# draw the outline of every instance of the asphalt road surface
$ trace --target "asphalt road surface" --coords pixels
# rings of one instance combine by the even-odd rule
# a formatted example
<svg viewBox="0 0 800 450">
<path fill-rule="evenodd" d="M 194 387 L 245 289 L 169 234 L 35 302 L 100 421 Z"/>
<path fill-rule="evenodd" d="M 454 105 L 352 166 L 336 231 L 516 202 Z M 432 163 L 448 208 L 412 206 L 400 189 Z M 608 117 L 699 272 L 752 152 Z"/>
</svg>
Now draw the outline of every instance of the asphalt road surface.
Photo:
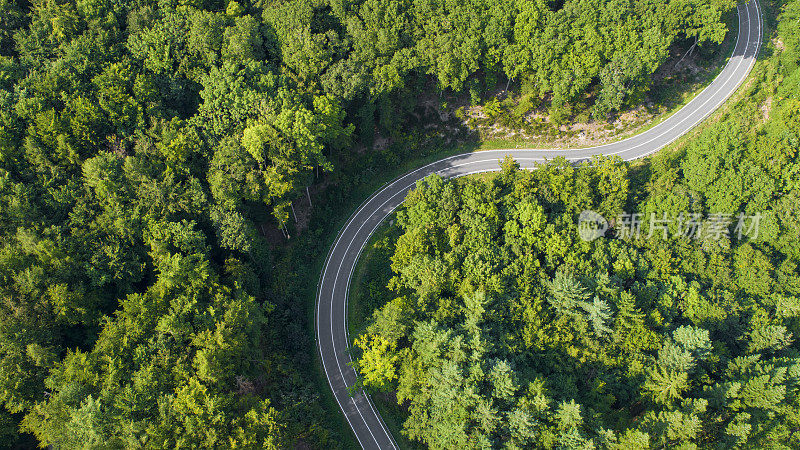
<svg viewBox="0 0 800 450">
<path fill-rule="evenodd" d="M 512 155 L 523 168 L 534 168 L 535 164 L 559 156 L 575 162 L 600 154 L 609 156 L 616 155 L 625 160 L 632 160 L 650 155 L 679 138 L 707 117 L 730 97 L 746 78 L 755 63 L 762 39 L 762 17 L 758 1 L 754 0 L 747 4 L 738 6 L 739 29 L 735 48 L 727 64 L 711 84 L 680 110 L 656 126 L 636 136 L 610 144 L 583 149 L 563 150 L 502 150 L 474 152 L 446 158 L 420 168 L 390 182 L 364 202 L 351 217 L 336 239 L 325 262 L 318 290 L 316 317 L 316 339 L 324 370 L 334 395 L 360 445 L 366 449 L 393 449 L 398 447 L 390 432 L 367 395 L 361 392 L 351 394 L 347 388 L 356 382 L 357 376 L 350 364 L 349 339 L 347 329 L 347 303 L 350 282 L 358 257 L 374 231 L 404 200 L 417 181 L 431 174 L 438 174 L 444 177 L 455 177 L 482 172 L 499 170 L 499 161 L 506 155 Z"/>
</svg>

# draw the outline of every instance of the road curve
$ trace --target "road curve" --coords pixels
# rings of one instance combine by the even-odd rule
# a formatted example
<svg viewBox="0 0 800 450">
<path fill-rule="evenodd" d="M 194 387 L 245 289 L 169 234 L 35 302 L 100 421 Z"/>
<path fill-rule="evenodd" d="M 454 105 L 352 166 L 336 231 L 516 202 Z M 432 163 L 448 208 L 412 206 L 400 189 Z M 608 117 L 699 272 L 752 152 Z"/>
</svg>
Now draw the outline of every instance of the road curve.
<svg viewBox="0 0 800 450">
<path fill-rule="evenodd" d="M 739 28 L 735 48 L 727 64 L 711 84 L 685 106 L 661 123 L 643 133 L 618 142 L 589 148 L 569 150 L 502 150 L 467 153 L 443 159 L 422 167 L 394 180 L 375 193 L 358 208 L 338 235 L 326 259 L 318 287 L 316 314 L 316 340 L 325 373 L 334 395 L 360 445 L 366 449 L 394 449 L 398 446 L 368 396 L 362 392 L 350 393 L 347 388 L 355 384 L 357 376 L 350 364 L 349 339 L 347 329 L 347 305 L 350 282 L 358 257 L 374 231 L 404 200 L 417 181 L 431 174 L 438 174 L 444 177 L 456 177 L 499 169 L 498 161 L 506 155 L 512 155 L 523 168 L 531 168 L 547 159 L 562 156 L 571 161 L 580 161 L 599 154 L 610 156 L 615 155 L 624 160 L 632 160 L 650 155 L 679 138 L 707 117 L 730 97 L 746 78 L 755 63 L 762 39 L 762 16 L 757 0 L 753 0 L 745 5 L 738 5 Z"/>
</svg>

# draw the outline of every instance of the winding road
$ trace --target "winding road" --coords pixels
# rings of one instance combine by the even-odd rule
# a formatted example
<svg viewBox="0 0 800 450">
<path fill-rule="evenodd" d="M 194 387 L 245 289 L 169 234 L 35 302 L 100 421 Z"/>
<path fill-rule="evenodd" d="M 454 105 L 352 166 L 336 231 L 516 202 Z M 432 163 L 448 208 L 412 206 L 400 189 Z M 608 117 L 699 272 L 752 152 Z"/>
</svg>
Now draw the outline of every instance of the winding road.
<svg viewBox="0 0 800 450">
<path fill-rule="evenodd" d="M 735 47 L 729 61 L 712 83 L 681 109 L 654 127 L 636 136 L 610 144 L 588 148 L 568 150 L 510 150 L 483 151 L 458 155 L 440 160 L 415 170 L 390 182 L 364 202 L 350 218 L 335 240 L 324 265 L 317 292 L 316 327 L 316 340 L 325 373 L 334 396 L 361 446 L 366 449 L 396 449 L 397 444 L 368 396 L 362 392 L 351 395 L 347 388 L 355 384 L 357 376 L 350 364 L 351 360 L 347 327 L 347 305 L 350 282 L 357 260 L 372 234 L 379 226 L 404 200 L 417 181 L 431 174 L 438 174 L 444 177 L 456 177 L 499 169 L 498 161 L 506 155 L 514 157 L 522 168 L 534 168 L 536 164 L 558 156 L 577 162 L 598 155 L 616 155 L 625 160 L 632 160 L 650 155 L 679 138 L 707 117 L 728 99 L 745 80 L 755 63 L 762 40 L 762 16 L 757 0 L 738 5 L 739 28 Z"/>
</svg>

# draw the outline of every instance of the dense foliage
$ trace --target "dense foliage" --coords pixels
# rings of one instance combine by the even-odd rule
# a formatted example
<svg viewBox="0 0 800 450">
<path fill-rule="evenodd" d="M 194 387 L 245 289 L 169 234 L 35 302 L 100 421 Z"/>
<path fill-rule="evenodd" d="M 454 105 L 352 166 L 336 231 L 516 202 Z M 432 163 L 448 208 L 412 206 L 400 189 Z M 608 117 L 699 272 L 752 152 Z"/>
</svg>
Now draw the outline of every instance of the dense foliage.
<svg viewBox="0 0 800 450">
<path fill-rule="evenodd" d="M 322 238 L 354 183 L 372 176 L 359 165 L 376 157 L 353 152 L 354 141 L 368 142 L 377 130 L 401 130 L 414 111 L 414 98 L 430 90 L 479 91 L 505 75 L 526 83 L 526 89 L 558 105 L 594 92 L 598 114 L 619 108 L 630 93 L 643 88 L 675 40 L 720 41 L 726 31 L 721 15 L 732 8 L 733 0 L 614 1 L 420 1 L 0 0 L 0 404 L 0 445 L 72 447 L 282 447 L 297 444 L 328 448 L 339 443 L 312 380 L 313 343 L 305 325 L 307 288 L 300 275 L 314 257 L 324 253 Z M 326 196 L 305 245 L 286 249 L 263 230 L 294 235 L 291 202 L 304 196 L 316 173 L 333 172 L 335 187 Z M 382 169 L 405 154 L 384 153 L 370 169 Z"/>
<path fill-rule="evenodd" d="M 314 7 L 314 2 L 293 2 L 267 13 L 278 37 L 278 48 L 294 77 L 308 84 L 318 84 L 326 92 L 349 99 L 367 90 L 378 96 L 400 90 L 413 90 L 414 73 L 435 76 L 440 88 L 461 91 L 465 86 L 478 93 L 481 80 L 471 76 L 480 72 L 490 79 L 505 76 L 524 82 L 527 91 L 540 95 L 551 94 L 556 109 L 586 93 L 599 80 L 600 91 L 595 109 L 602 114 L 619 108 L 628 93 L 647 87 L 648 78 L 668 56 L 668 49 L 677 37 L 694 39 L 698 42 L 721 42 L 727 32 L 721 16 L 736 4 L 733 0 L 631 1 L 572 0 L 565 1 L 410 0 L 337 0 L 320 10 Z M 325 15 L 325 20 L 314 24 L 319 15 Z"/>
<path fill-rule="evenodd" d="M 800 55 L 798 51 L 800 1 L 785 5 L 772 53 L 734 107 L 677 150 L 659 154 L 649 163 L 635 166 L 600 158 L 576 167 L 558 159 L 532 172 L 518 170 L 514 161 L 506 158 L 497 177 L 446 181 L 433 176 L 419 183 L 397 214 L 396 240 L 375 245 L 391 260 L 393 296 L 375 312 L 366 330 L 355 340 L 362 353 L 358 363 L 364 387 L 394 393 L 407 412 L 404 434 L 433 448 L 545 447 L 658 448 L 695 445 L 701 448 L 798 448 L 800 420 L 800 217 Z M 606 237 L 587 242 L 579 237 L 578 222 L 583 210 L 593 210 L 614 221 Z M 663 218 L 663 212 L 674 218 L 700 214 L 693 228 L 674 220 L 667 231 L 651 227 L 650 217 Z M 737 229 L 737 214 L 762 217 L 757 235 Z M 625 232 L 625 213 L 643 213 L 640 236 Z M 711 218 L 727 213 L 734 219 L 722 229 Z"/>
</svg>

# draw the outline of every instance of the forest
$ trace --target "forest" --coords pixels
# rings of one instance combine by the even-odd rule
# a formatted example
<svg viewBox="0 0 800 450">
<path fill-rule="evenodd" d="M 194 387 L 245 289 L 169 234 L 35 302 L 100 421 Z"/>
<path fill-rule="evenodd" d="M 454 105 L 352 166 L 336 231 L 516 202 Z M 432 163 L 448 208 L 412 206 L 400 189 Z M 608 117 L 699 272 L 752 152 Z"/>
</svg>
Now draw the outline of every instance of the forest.
<svg viewBox="0 0 800 450">
<path fill-rule="evenodd" d="M 344 447 L 349 437 L 315 370 L 313 327 L 309 322 L 316 273 L 335 227 L 385 171 L 441 150 L 419 124 L 419 97 L 446 92 L 481 100 L 500 81 L 547 103 L 556 117 L 573 101 L 590 98 L 592 115 L 598 122 L 626 107 L 650 86 L 650 77 L 677 43 L 714 47 L 728 31 L 723 18 L 735 8 L 735 0 L 285 0 L 0 0 L 0 437 L 0 446 L 15 448 L 231 448 Z M 791 360 L 796 285 L 796 224 L 786 212 L 797 207 L 797 170 L 788 149 L 797 149 L 797 93 L 787 87 L 797 80 L 797 2 L 792 2 L 781 35 L 786 46 L 762 84 L 783 78 L 771 118 L 754 137 L 734 118 L 684 153 L 655 160 L 652 174 L 618 188 L 606 211 L 615 211 L 637 194 L 655 205 L 754 205 L 774 212 L 769 232 L 779 240 L 750 243 L 707 257 L 698 248 L 675 243 L 658 251 L 664 266 L 648 266 L 648 243 L 597 243 L 619 248 L 582 251 L 614 262 L 626 255 L 601 288 L 572 248 L 538 259 L 549 279 L 528 278 L 525 285 L 477 285 L 468 293 L 477 311 L 495 301 L 516 315 L 477 320 L 470 330 L 448 330 L 468 289 L 435 284 L 419 298 L 449 298 L 437 320 L 424 308 L 415 313 L 432 335 L 453 337 L 480 329 L 495 333 L 525 317 L 531 335 L 505 336 L 481 364 L 513 381 L 493 408 L 505 412 L 523 408 L 523 399 L 565 399 L 571 395 L 539 380 L 553 368 L 525 366 L 537 352 L 556 351 L 529 327 L 554 316 L 543 289 L 559 281 L 607 306 L 598 313 L 615 316 L 624 297 L 633 325 L 649 332 L 621 356 L 597 355 L 580 366 L 610 375 L 630 368 L 631 384 L 652 370 L 647 354 L 666 344 L 684 366 L 664 366 L 663 377 L 684 376 L 672 396 L 637 405 L 646 414 L 705 423 L 718 406 L 698 389 L 719 384 L 739 393 L 750 375 L 789 397 L 795 374 Z M 529 197 L 543 217 L 562 217 L 550 239 L 569 236 L 567 217 L 605 169 L 612 187 L 628 174 L 627 166 L 605 162 L 596 169 L 580 169 L 549 194 L 562 197 Z M 564 433 L 583 440 L 595 424 L 622 430 L 633 418 L 611 410 L 637 394 L 624 386 L 598 386 L 595 401 L 567 406 Z M 499 205 L 549 182 L 544 176 L 508 172 L 487 197 L 469 201 L 493 217 L 489 236 L 515 217 Z M 715 415 L 742 436 L 781 435 L 794 419 L 765 422 L 759 414 L 776 414 L 771 402 L 758 411 L 745 405 Z M 500 261 L 486 267 L 479 253 L 471 257 L 483 270 L 504 269 L 488 278 L 505 284 L 513 272 L 532 268 L 508 247 L 486 248 Z M 706 266 L 675 267 L 673 250 L 719 265 L 736 253 L 740 269 L 713 277 Z M 684 288 L 700 292 L 711 284 L 719 290 L 692 298 L 708 308 L 691 327 L 677 308 Z M 558 339 L 562 349 L 584 356 L 597 341 L 591 332 L 571 342 L 566 327 Z M 366 340 L 406 354 L 413 341 L 376 330 Z M 417 415 L 431 413 L 416 386 L 402 386 Z M 304 229 L 296 224 L 295 210 L 307 198 L 310 220 Z M 366 381 L 390 390 L 397 379 L 376 373 Z M 412 249 L 395 267 L 402 272 L 423 253 Z M 638 439 L 647 431 L 638 425 L 612 439 Z M 415 424 L 411 435 L 425 442 L 433 431 Z M 397 286 L 416 302 L 411 275 Z M 390 135 L 397 145 L 373 149 L 377 137 Z M 713 372 L 741 353 L 743 359 L 724 374 Z M 662 334 L 685 322 L 687 327 L 668 343 Z M 718 330 L 727 320 L 738 323 L 723 337 Z M 455 277 L 454 261 L 435 262 Z M 738 182 L 723 194 L 708 187 Z M 527 243 L 520 237 L 516 246 L 541 245 L 540 236 Z M 486 425 L 487 440 L 504 432 Z M 709 347 L 683 348 L 689 338 Z M 747 180 L 732 168 L 747 164 Z M 577 363 L 574 355 L 563 354 L 563 364 Z M 566 259 L 571 272 L 554 271 Z M 730 318 L 713 315 L 736 307 Z M 748 270 L 759 263 L 766 272 Z"/>
<path fill-rule="evenodd" d="M 418 183 L 392 221 L 372 244 L 373 259 L 363 282 L 365 302 L 376 308 L 357 338 L 361 384 L 372 393 L 388 393 L 403 409 L 402 435 L 429 448 L 797 448 L 800 444 L 800 251 L 800 26 L 800 1 L 790 1 L 781 10 L 775 36 L 753 78 L 728 109 L 692 137 L 642 163 L 630 163 L 599 157 L 575 167 L 561 158 L 526 172 L 509 156 L 499 163 L 497 175 L 451 180 L 431 176 Z M 611 220 L 606 236 L 592 240 L 581 237 L 578 218 L 589 209 Z M 642 213 L 641 233 L 631 233 L 629 216 Z M 760 218 L 758 225 L 739 227 L 736 217 Z M 662 229 L 664 213 L 676 219 Z"/>
</svg>

